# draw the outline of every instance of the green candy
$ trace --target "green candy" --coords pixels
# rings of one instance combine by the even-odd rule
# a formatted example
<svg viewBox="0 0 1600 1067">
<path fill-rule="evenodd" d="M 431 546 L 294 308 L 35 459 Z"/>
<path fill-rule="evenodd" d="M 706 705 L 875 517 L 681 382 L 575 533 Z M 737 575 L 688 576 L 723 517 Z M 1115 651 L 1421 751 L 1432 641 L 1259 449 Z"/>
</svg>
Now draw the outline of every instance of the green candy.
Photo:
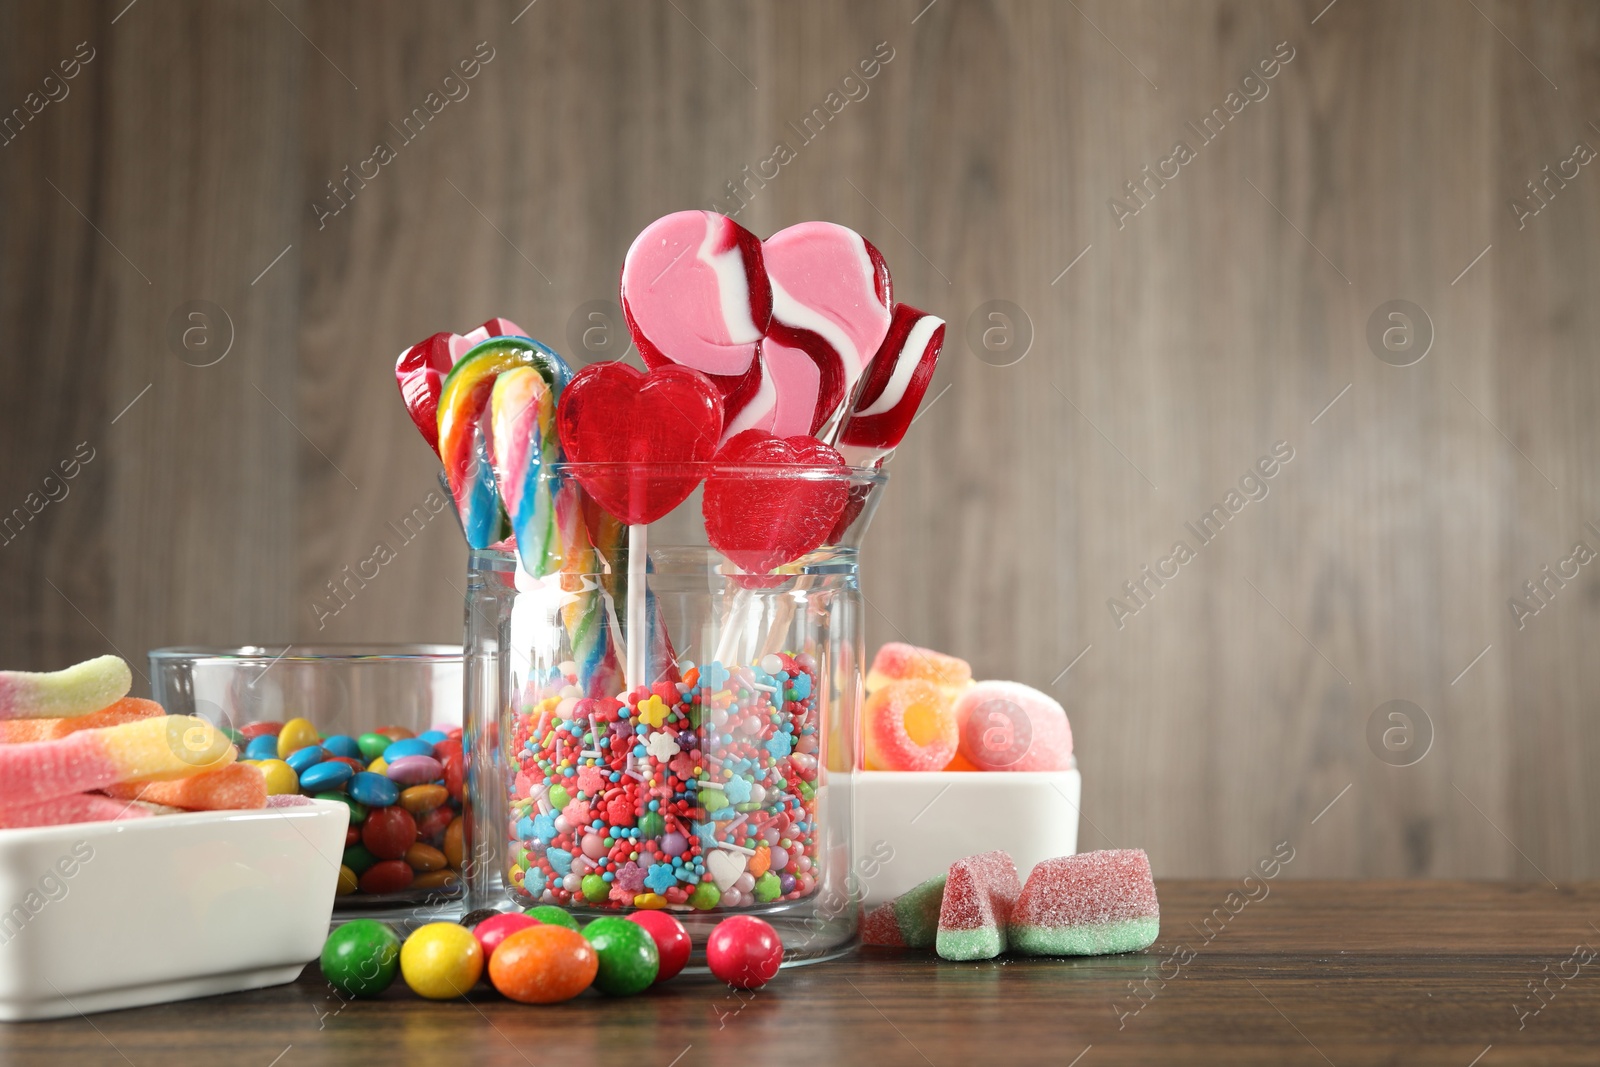
<svg viewBox="0 0 1600 1067">
<path fill-rule="evenodd" d="M 593 984 L 599 991 L 612 996 L 631 996 L 648 988 L 655 980 L 659 971 L 659 954 L 654 940 L 642 926 L 617 916 L 608 916 L 593 920 L 582 932 L 594 948 L 598 959 L 598 970 Z"/>
<path fill-rule="evenodd" d="M 392 739 L 382 734 L 368 732 L 357 738 L 357 744 L 362 754 L 364 761 L 369 764 L 381 757 L 389 745 L 393 743 Z"/>
<path fill-rule="evenodd" d="M 720 900 L 721 895 L 720 891 L 712 881 L 708 880 L 699 883 L 689 897 L 688 903 L 697 910 L 706 911 L 717 906 Z"/>
<path fill-rule="evenodd" d="M 351 825 L 360 825 L 366 818 L 368 810 L 365 806 L 351 798 L 344 793 L 331 791 L 315 794 L 315 799 L 342 802 L 349 808 L 350 813 L 349 820 Z"/>
<path fill-rule="evenodd" d="M 537 905 L 524 910 L 524 914 L 544 924 L 562 926 L 575 930 L 579 930 L 579 924 L 566 910 L 554 905 Z"/>
<path fill-rule="evenodd" d="M 548 798 L 553 807 L 558 810 L 563 809 L 570 803 L 571 797 L 569 792 L 564 786 L 557 784 L 550 787 L 548 793 Z"/>
<path fill-rule="evenodd" d="M 718 811 L 728 806 L 727 798 L 724 793 L 717 789 L 709 788 L 700 789 L 697 797 L 699 805 L 705 809 L 708 813 Z"/>
<path fill-rule="evenodd" d="M 610 887 L 600 875 L 594 874 L 588 874 L 583 877 L 581 885 L 583 894 L 587 900 L 593 903 L 600 903 L 606 900 L 609 894 Z"/>
<path fill-rule="evenodd" d="M 359 842 L 349 846 L 344 850 L 342 862 L 359 876 L 374 865 L 378 858 Z"/>
<path fill-rule="evenodd" d="M 389 987 L 398 973 L 401 940 L 394 930 L 386 924 L 371 919 L 359 919 L 342 924 L 328 936 L 320 956 L 320 969 L 326 980 L 343 994 L 353 997 L 368 997 L 377 995 Z"/>
<path fill-rule="evenodd" d="M 656 840 L 665 832 L 665 820 L 658 812 L 647 812 L 639 817 L 637 825 L 645 840 Z"/>
<path fill-rule="evenodd" d="M 781 885 L 778 877 L 769 870 L 756 880 L 753 892 L 757 901 L 764 903 L 774 900 L 781 894 Z"/>
</svg>

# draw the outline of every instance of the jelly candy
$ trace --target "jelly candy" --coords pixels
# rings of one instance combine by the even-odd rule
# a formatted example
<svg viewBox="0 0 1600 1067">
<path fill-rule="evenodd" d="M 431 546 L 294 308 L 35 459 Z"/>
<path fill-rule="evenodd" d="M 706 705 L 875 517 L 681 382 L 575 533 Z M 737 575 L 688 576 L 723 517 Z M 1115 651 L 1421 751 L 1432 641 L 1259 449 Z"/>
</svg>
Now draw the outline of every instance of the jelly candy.
<svg viewBox="0 0 1600 1067">
<path fill-rule="evenodd" d="M 874 909 L 863 918 L 861 931 L 863 945 L 925 949 L 934 948 L 947 875 L 941 874 L 919 884 L 897 898 Z"/>
<path fill-rule="evenodd" d="M 1032 955 L 1093 955 L 1137 951 L 1152 945 L 1159 934 L 1159 910 L 1148 857 L 1142 849 L 1119 849 L 1086 853 L 1047 860 L 1034 866 L 1012 913 L 1009 935 L 1013 950 Z"/>
<path fill-rule="evenodd" d="M 1072 735 L 1066 714 L 1060 703 L 1045 693 L 1017 682 L 985 681 L 973 685 L 956 700 L 953 710 L 960 736 L 959 751 L 979 771 L 1056 771 L 1072 766 Z"/>
<path fill-rule="evenodd" d="M 100 711 L 126 696 L 132 684 L 131 672 L 126 662 L 116 655 L 104 655 L 58 671 L 42 673 L 15 671 L 0 671 L 0 719 L 56 717 L 70 717 Z"/>
<path fill-rule="evenodd" d="M 870 694 L 863 708 L 866 768 L 870 770 L 909 771 L 936 771 L 944 768 L 956 751 L 959 739 L 959 732 L 948 695 L 933 684 L 918 678 L 890 683 Z"/>
<path fill-rule="evenodd" d="M 1014 862 L 1006 852 L 998 850 L 959 860 L 950 867 L 942 899 L 935 948 L 939 956 L 951 960 L 989 959 L 999 955 L 1007 949 L 1007 931 L 1015 904 L 1021 891 Z"/>
<path fill-rule="evenodd" d="M 965 660 L 929 649 L 900 642 L 888 642 L 880 647 L 872 663 L 865 682 L 866 692 L 871 693 L 893 681 L 908 679 L 921 679 L 948 690 L 959 691 L 973 684 L 970 664 Z"/>
</svg>

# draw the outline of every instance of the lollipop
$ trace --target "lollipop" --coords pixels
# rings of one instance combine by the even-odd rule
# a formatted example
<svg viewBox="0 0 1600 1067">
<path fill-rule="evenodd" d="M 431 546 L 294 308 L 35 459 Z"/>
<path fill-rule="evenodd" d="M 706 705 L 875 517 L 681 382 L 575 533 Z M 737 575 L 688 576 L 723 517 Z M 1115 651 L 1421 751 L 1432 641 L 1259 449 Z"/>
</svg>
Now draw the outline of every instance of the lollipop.
<svg viewBox="0 0 1600 1067">
<path fill-rule="evenodd" d="M 530 366 L 538 371 L 552 391 L 559 394 L 569 374 L 566 364 L 553 350 L 529 338 L 501 337 L 480 343 L 459 360 L 444 381 L 438 403 L 439 449 L 447 480 L 470 545 L 479 550 L 506 538 L 510 526 L 501 504 L 488 445 L 493 436 L 488 415 L 495 380 L 501 372 L 519 366 Z"/>
<path fill-rule="evenodd" d="M 490 402 L 490 416 L 496 484 L 506 512 L 510 516 L 524 570 L 540 578 L 559 567 L 562 542 L 558 539 L 549 476 L 541 480 L 541 471 L 547 471 L 559 457 L 559 442 L 554 431 L 555 398 L 540 372 L 529 366 L 517 366 L 502 372 L 494 382 Z"/>
<path fill-rule="evenodd" d="M 904 304 L 896 304 L 888 333 L 866 375 L 866 380 L 839 434 L 840 450 L 853 466 L 878 466 L 898 446 L 910 424 L 932 378 L 944 338 L 944 321 Z"/>
<path fill-rule="evenodd" d="M 805 468 L 843 468 L 838 451 L 809 437 L 778 438 L 757 429 L 737 434 L 716 453 L 717 468 L 707 477 L 702 506 L 709 542 L 748 573 L 764 574 L 813 550 L 825 540 L 843 510 L 849 490 L 838 477 L 806 478 Z M 777 467 L 771 474 L 742 468 Z M 783 473 L 783 467 L 801 468 L 792 474 Z"/>
<path fill-rule="evenodd" d="M 723 425 L 723 402 L 709 378 L 689 368 L 668 364 L 643 374 L 617 361 L 591 364 L 576 375 L 560 397 L 556 418 L 561 442 L 568 458 L 581 467 L 573 476 L 604 508 L 629 526 L 625 636 L 627 657 L 625 679 L 630 690 L 645 680 L 648 659 L 647 524 L 667 514 L 693 491 L 700 479 L 693 465 L 711 459 Z"/>
<path fill-rule="evenodd" d="M 639 233 L 626 255 L 621 278 L 621 303 L 632 336 L 646 365 L 654 369 L 675 363 L 710 376 L 729 413 L 736 415 L 761 389 L 761 368 L 755 356 L 772 314 L 772 295 L 762 263 L 761 241 L 727 217 L 709 211 L 681 211 L 662 217 Z"/>
<path fill-rule="evenodd" d="M 806 222 L 781 230 L 762 243 L 762 257 L 773 293 L 773 315 L 761 348 L 765 379 L 771 381 L 770 419 L 763 419 L 754 400 L 729 427 L 768 429 L 777 436 L 815 434 L 840 415 L 864 370 L 890 330 L 891 283 L 886 263 L 877 249 L 852 229 L 829 222 Z"/>
<path fill-rule="evenodd" d="M 457 361 L 477 344 L 492 337 L 525 336 L 523 329 L 508 320 L 496 317 L 465 335 L 440 332 L 409 348 L 397 358 L 396 378 L 406 409 L 419 430 L 435 452 L 439 452 L 437 407 L 443 381 Z"/>
</svg>

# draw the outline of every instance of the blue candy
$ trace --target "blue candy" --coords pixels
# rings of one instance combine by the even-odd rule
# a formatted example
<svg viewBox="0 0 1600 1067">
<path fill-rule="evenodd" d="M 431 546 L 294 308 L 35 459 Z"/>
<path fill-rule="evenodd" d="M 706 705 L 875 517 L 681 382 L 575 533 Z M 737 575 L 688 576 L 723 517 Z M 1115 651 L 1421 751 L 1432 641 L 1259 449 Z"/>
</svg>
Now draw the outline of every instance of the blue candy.
<svg viewBox="0 0 1600 1067">
<path fill-rule="evenodd" d="M 363 771 L 350 778 L 346 790 L 349 797 L 370 808 L 388 807 L 396 803 L 399 797 L 399 788 L 384 775 Z M 342 764 L 336 766 L 348 766 Z"/>
<path fill-rule="evenodd" d="M 363 756 L 358 742 L 352 737 L 345 735 L 335 735 L 327 738 L 321 742 L 322 748 L 333 756 L 362 760 Z"/>
<path fill-rule="evenodd" d="M 391 763 L 400 758 L 411 755 L 423 755 L 432 756 L 434 752 L 434 745 L 428 741 L 419 737 L 399 740 L 392 743 L 384 750 L 383 757 L 387 763 Z"/>
<path fill-rule="evenodd" d="M 317 745 L 312 745 L 300 749 L 290 754 L 284 761 L 298 774 L 302 775 L 309 768 L 322 762 L 327 759 L 328 753 L 321 747 Z"/>
<path fill-rule="evenodd" d="M 353 773 L 351 767 L 346 763 L 328 761 L 315 764 L 300 774 L 300 784 L 302 791 L 311 794 L 338 789 L 351 779 Z"/>
<path fill-rule="evenodd" d="M 445 732 L 435 729 L 430 729 L 417 735 L 417 740 L 425 740 L 434 746 L 446 740 L 448 736 Z"/>
<path fill-rule="evenodd" d="M 244 758 L 255 760 L 278 759 L 278 740 L 276 736 L 270 735 L 262 735 L 251 740 L 245 749 Z"/>
</svg>

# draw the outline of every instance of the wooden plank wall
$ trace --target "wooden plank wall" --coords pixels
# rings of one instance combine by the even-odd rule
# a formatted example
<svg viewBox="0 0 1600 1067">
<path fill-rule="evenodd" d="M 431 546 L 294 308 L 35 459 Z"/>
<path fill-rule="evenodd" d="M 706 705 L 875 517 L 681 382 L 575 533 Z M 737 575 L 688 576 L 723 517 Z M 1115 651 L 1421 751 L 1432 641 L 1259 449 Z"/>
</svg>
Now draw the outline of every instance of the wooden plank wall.
<svg viewBox="0 0 1600 1067">
<path fill-rule="evenodd" d="M 434 465 L 398 406 L 386 367 L 409 341 L 502 313 L 571 352 L 585 314 L 611 301 L 622 252 L 643 223 L 677 207 L 723 205 L 760 234 L 815 216 L 857 226 L 888 255 L 899 296 L 951 321 L 935 402 L 909 436 L 865 555 L 871 643 L 901 637 L 967 655 L 979 673 L 1051 688 L 1070 710 L 1086 781 L 1083 846 L 1143 845 L 1163 875 L 1233 875 L 1285 838 L 1298 848 L 1291 874 L 1571 878 L 1600 876 L 1595 710 L 1600 563 L 1533 601 L 1522 586 L 1600 539 L 1596 272 L 1600 171 L 1572 160 L 1577 143 L 1600 147 L 1600 9 L 1582 2 L 997 2 L 778 5 L 500 0 L 479 4 L 116 1 L 9 4 L 0 14 L 0 107 L 47 103 L 0 145 L 0 508 L 52 500 L 0 546 L 0 650 L 7 665 L 51 668 L 114 646 L 141 665 L 146 648 L 180 642 L 456 639 L 463 547 L 444 519 L 402 545 L 391 527 L 431 490 Z M 1433 740 L 1419 763 L 1393 767 L 1368 742 L 1369 719 L 1391 699 L 1421 708 Z M 1432 339 L 1419 363 L 1374 354 L 1368 320 L 1393 299 L 1421 306 Z M 324 584 L 385 541 L 398 557 L 336 616 L 316 612 Z M 1239 509 L 1206 544 L 1185 525 L 1230 502 Z M 375 179 L 347 181 L 382 140 L 395 149 Z M 782 142 L 793 151 L 774 179 L 747 180 Z M 406 116 L 453 92 L 419 131 L 400 132 Z M 1274 477 L 1231 489 L 1277 447 Z M 476 77 L 446 86 L 446 74 L 476 58 Z M 82 41 L 93 57 L 59 80 Z"/>
</svg>

